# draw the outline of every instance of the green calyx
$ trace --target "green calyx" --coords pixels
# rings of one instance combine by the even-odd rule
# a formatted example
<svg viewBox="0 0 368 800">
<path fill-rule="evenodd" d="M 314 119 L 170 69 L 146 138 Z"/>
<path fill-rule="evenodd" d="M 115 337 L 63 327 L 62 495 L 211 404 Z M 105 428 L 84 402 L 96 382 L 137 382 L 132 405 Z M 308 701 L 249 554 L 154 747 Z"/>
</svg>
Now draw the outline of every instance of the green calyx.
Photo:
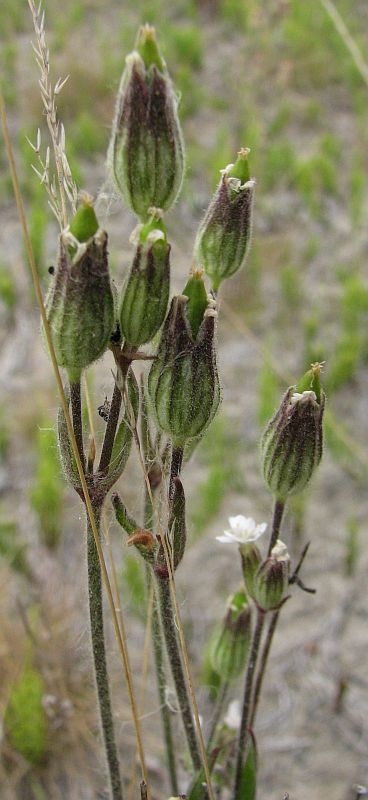
<svg viewBox="0 0 368 800">
<path fill-rule="evenodd" d="M 249 165 L 248 160 L 248 156 L 250 151 L 249 148 L 241 148 L 238 153 L 236 162 L 232 166 L 230 170 L 226 173 L 229 177 L 236 178 L 240 180 L 242 184 L 246 183 L 250 178 Z"/>
<path fill-rule="evenodd" d="M 312 364 L 310 369 L 304 374 L 296 386 L 296 392 L 301 393 L 301 394 L 305 391 L 312 391 L 315 393 L 318 404 L 320 404 L 321 400 L 321 384 L 320 375 L 323 365 L 324 364 L 316 362 Z"/>
<path fill-rule="evenodd" d="M 155 28 L 146 23 L 139 30 L 136 42 L 136 49 L 141 57 L 147 70 L 154 64 L 161 72 L 164 72 L 165 68 L 164 62 L 162 58 L 157 44 L 156 37 Z"/>
<path fill-rule="evenodd" d="M 213 641 L 211 649 L 212 668 L 221 676 L 222 681 L 233 681 L 243 672 L 249 651 L 251 632 L 251 611 L 248 605 L 244 590 L 240 590 L 230 598 L 224 620 L 221 627 Z"/>
<path fill-rule="evenodd" d="M 83 243 L 87 241 L 95 235 L 99 227 L 98 221 L 94 210 L 89 200 L 84 199 L 74 215 L 69 227 L 70 232 L 78 242 Z"/>
<path fill-rule="evenodd" d="M 196 339 L 208 305 L 208 301 L 207 294 L 204 282 L 202 278 L 203 270 L 193 270 L 192 274 L 188 280 L 182 294 L 188 298 L 186 306 L 186 315 L 194 339 Z"/>
<path fill-rule="evenodd" d="M 119 317 L 121 331 L 127 343 L 133 347 L 139 347 L 153 339 L 165 319 L 169 297 L 170 277 L 170 246 L 167 239 L 165 226 L 160 218 L 152 216 L 148 222 L 140 227 L 137 247 L 129 275 L 123 290 L 120 304 Z"/>
</svg>

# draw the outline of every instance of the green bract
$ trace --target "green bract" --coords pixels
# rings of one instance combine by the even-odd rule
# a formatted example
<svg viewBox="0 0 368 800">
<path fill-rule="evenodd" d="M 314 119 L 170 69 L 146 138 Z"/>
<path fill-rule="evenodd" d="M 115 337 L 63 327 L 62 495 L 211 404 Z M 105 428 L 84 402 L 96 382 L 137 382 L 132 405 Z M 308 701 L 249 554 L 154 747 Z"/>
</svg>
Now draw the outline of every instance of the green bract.
<svg viewBox="0 0 368 800">
<path fill-rule="evenodd" d="M 281 500 L 304 489 L 321 459 L 323 444 L 323 429 L 322 425 L 325 402 L 325 395 L 319 384 L 319 365 L 314 365 L 314 370 L 318 372 L 314 379 L 315 390 L 310 388 L 303 390 L 306 380 L 311 386 L 312 377 L 307 374 L 303 378 L 301 383 L 288 389 L 277 412 L 269 423 L 262 437 L 261 448 L 264 478 L 272 493 Z M 298 385 L 302 390 L 298 392 Z"/>
<path fill-rule="evenodd" d="M 213 289 L 217 291 L 222 281 L 237 272 L 244 263 L 249 248 L 251 233 L 253 200 L 255 181 L 249 178 L 248 157 L 248 149 L 239 150 L 238 159 L 234 165 L 230 164 L 222 172 L 222 178 L 197 233 L 195 244 L 195 257 L 200 266 L 202 266 L 212 282 Z"/>
<path fill-rule="evenodd" d="M 68 229 L 61 234 L 58 267 L 46 301 L 46 309 L 58 365 L 67 368 L 71 381 L 78 380 L 82 370 L 102 355 L 106 350 L 114 325 L 114 305 L 108 268 L 107 245 L 107 234 L 100 229 L 86 241 L 81 244 Z"/>
<path fill-rule="evenodd" d="M 184 146 L 177 111 L 178 101 L 164 62 L 157 48 L 154 29 L 147 25 L 140 29 L 137 44 L 137 49 L 128 55 L 118 94 L 116 111 L 109 151 L 109 164 L 117 187 L 130 207 L 142 220 L 146 220 L 151 206 L 166 210 L 173 205 L 181 188 L 184 170 Z"/>
<path fill-rule="evenodd" d="M 163 330 L 157 357 L 150 370 L 148 382 L 148 389 L 155 411 L 159 427 L 171 437 L 174 446 L 181 447 L 190 439 L 202 434 L 211 421 L 218 407 L 220 395 L 215 348 L 215 325 L 217 314 L 214 301 L 209 300 L 197 336 L 193 337 L 186 314 L 187 296 L 181 295 L 173 298 Z"/>
<path fill-rule="evenodd" d="M 134 259 L 128 279 L 123 291 L 119 314 L 121 331 L 128 345 L 137 347 L 151 340 L 155 335 L 163 323 L 167 309 L 169 297 L 170 279 L 170 246 L 167 242 L 165 229 L 161 220 L 153 220 L 147 225 L 142 227 L 138 233 L 139 237 Z"/>
</svg>

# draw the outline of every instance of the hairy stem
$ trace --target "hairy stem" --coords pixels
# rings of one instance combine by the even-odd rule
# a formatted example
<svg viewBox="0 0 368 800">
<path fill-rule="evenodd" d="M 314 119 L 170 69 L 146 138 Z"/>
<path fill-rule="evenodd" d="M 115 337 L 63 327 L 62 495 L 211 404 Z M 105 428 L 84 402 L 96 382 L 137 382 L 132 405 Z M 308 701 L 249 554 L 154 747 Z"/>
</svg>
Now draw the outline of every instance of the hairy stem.
<svg viewBox="0 0 368 800">
<path fill-rule="evenodd" d="M 89 606 L 92 648 L 97 692 L 101 724 L 105 748 L 106 757 L 112 800 L 122 800 L 122 788 L 120 776 L 111 705 L 106 658 L 104 631 L 101 570 L 97 551 L 92 529 L 87 517 L 87 550 Z M 94 508 L 96 522 L 100 527 L 101 508 Z"/>
<path fill-rule="evenodd" d="M 173 447 L 171 457 L 170 475 L 169 494 L 169 501 L 172 501 L 174 494 L 175 485 L 173 480 L 180 475 L 183 459 L 184 452 L 182 447 Z"/>
<path fill-rule="evenodd" d="M 250 727 L 253 727 L 255 720 L 265 672 L 269 654 L 272 643 L 273 637 L 277 624 L 281 608 L 271 614 L 272 615 L 268 629 L 260 659 L 260 663 L 256 680 L 254 692 L 253 705 L 250 720 Z"/>
<path fill-rule="evenodd" d="M 108 469 L 110 462 L 116 434 L 122 402 L 124 386 L 126 378 L 131 361 L 126 355 L 123 348 L 122 352 L 118 354 L 114 352 L 115 359 L 119 373 L 119 382 L 115 382 L 105 434 L 101 454 L 99 466 L 99 471 L 103 472 Z"/>
<path fill-rule="evenodd" d="M 70 397 L 73 427 L 73 428 L 79 454 L 83 468 L 85 468 L 85 458 L 83 440 L 82 406 L 81 399 L 81 384 L 80 380 L 76 382 L 70 382 Z"/>
<path fill-rule="evenodd" d="M 272 523 L 270 543 L 269 542 L 268 556 L 270 556 L 272 550 L 275 545 L 277 540 L 279 537 L 279 533 L 282 520 L 285 508 L 285 500 L 276 499 L 274 506 Z"/>
<path fill-rule="evenodd" d="M 250 719 L 253 683 L 264 622 L 265 612 L 257 607 L 256 623 L 253 634 L 250 653 L 246 672 L 245 681 L 241 722 L 238 742 L 237 747 L 237 758 L 234 791 L 234 800 L 241 800 L 242 780 L 242 773 L 248 740 L 248 730 Z"/>
<path fill-rule="evenodd" d="M 165 689 L 166 689 L 167 683 L 164 655 L 164 647 L 162 630 L 159 611 L 159 602 L 157 594 L 157 587 L 154 586 L 153 610 L 152 615 L 152 638 L 154 654 L 156 674 L 161 716 L 165 745 L 167 762 L 170 779 L 171 791 L 174 796 L 178 795 L 178 784 L 176 767 L 175 752 L 171 721 L 171 712 L 167 704 Z M 144 527 L 151 530 L 153 513 L 152 503 L 147 490 L 145 492 L 144 517 Z M 152 579 L 152 572 L 148 567 L 146 571 L 148 594 Z"/>
<path fill-rule="evenodd" d="M 167 761 L 170 779 L 171 791 L 174 796 L 178 796 L 178 786 L 175 757 L 175 750 L 171 722 L 171 713 L 167 704 L 165 688 L 167 684 L 164 660 L 163 643 L 157 596 L 155 593 L 154 600 L 152 623 L 152 634 L 155 662 L 159 698 L 163 731 L 165 743 Z"/>
<path fill-rule="evenodd" d="M 186 736 L 191 757 L 195 770 L 199 770 L 201 766 L 201 760 L 196 736 L 195 727 L 182 664 L 177 638 L 175 621 L 171 598 L 169 578 L 158 576 L 157 583 L 162 625 L 169 659 Z"/>
</svg>

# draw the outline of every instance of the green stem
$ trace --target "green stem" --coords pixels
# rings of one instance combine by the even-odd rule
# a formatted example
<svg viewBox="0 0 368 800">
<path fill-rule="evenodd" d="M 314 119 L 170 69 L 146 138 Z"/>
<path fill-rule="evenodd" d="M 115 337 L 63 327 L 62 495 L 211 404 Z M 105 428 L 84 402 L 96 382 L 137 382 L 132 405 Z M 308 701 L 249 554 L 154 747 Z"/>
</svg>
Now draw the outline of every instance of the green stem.
<svg viewBox="0 0 368 800">
<path fill-rule="evenodd" d="M 112 800 L 122 800 L 122 788 L 119 769 L 119 764 L 115 739 L 108 678 L 104 633 L 101 568 L 93 533 L 87 516 L 87 550 L 89 606 L 92 648 L 99 709 L 108 770 Z M 100 528 L 101 506 L 93 508 L 98 529 Z"/>
<path fill-rule="evenodd" d="M 115 382 L 105 434 L 100 458 L 99 469 L 100 472 L 105 472 L 109 467 L 122 403 L 123 393 L 126 378 L 131 362 L 129 357 L 127 348 L 123 347 L 122 353 L 114 351 L 114 355 L 119 375 L 119 384 Z"/>
<path fill-rule="evenodd" d="M 253 683 L 264 622 L 265 612 L 257 607 L 256 623 L 253 634 L 250 653 L 246 672 L 245 681 L 242 714 L 237 750 L 237 757 L 236 772 L 234 790 L 234 800 L 241 800 L 242 780 L 242 773 L 248 740 L 248 729 L 249 725 L 251 708 Z"/>
<path fill-rule="evenodd" d="M 83 440 L 82 406 L 81 401 L 81 381 L 79 380 L 76 382 L 70 382 L 70 397 L 72 417 L 73 427 L 74 433 L 79 454 L 84 470 L 85 468 L 85 458 Z"/>
<path fill-rule="evenodd" d="M 167 762 L 170 779 L 171 791 L 174 796 L 178 796 L 178 784 L 176 767 L 175 752 L 171 721 L 171 712 L 168 706 L 165 691 L 167 684 L 166 671 L 164 659 L 164 647 L 162 631 L 159 612 L 159 606 L 156 586 L 154 586 L 154 592 L 152 616 L 152 636 L 160 709 L 165 745 Z M 145 494 L 144 513 L 144 527 L 152 530 L 153 512 L 151 499 L 146 488 Z M 152 573 L 147 564 L 146 572 L 148 595 L 150 587 L 152 583 Z"/>
<path fill-rule="evenodd" d="M 272 643 L 273 637 L 277 624 L 281 608 L 272 613 L 271 619 L 265 640 L 264 646 L 260 658 L 260 664 L 256 680 L 254 694 L 252 711 L 250 719 L 250 727 L 253 727 L 255 720 L 265 672 L 269 654 Z"/>
<path fill-rule="evenodd" d="M 159 612 L 157 596 L 155 591 L 153 610 L 152 623 L 152 634 L 155 662 L 159 698 L 161 715 L 165 744 L 168 768 L 170 779 L 171 791 L 174 796 L 178 796 L 178 785 L 175 756 L 175 750 L 171 722 L 171 713 L 168 706 L 165 692 L 167 684 L 164 660 L 162 633 Z"/>
<path fill-rule="evenodd" d="M 184 451 L 182 447 L 173 447 L 172 450 L 170 472 L 169 497 L 170 503 L 173 499 L 175 486 L 174 479 L 180 475 L 183 459 Z"/>
<path fill-rule="evenodd" d="M 174 615 L 171 598 L 170 583 L 168 577 L 157 576 L 157 583 L 162 625 L 164 634 L 167 651 L 170 663 L 177 696 L 189 749 L 193 765 L 196 771 L 201 768 L 201 759 L 198 747 L 193 716 L 188 694 L 177 637 Z"/>
<path fill-rule="evenodd" d="M 285 501 L 280 499 L 275 499 L 272 522 L 271 535 L 268 552 L 268 556 L 270 556 L 271 552 L 277 541 L 279 537 L 279 533 L 282 520 L 285 508 Z"/>
</svg>

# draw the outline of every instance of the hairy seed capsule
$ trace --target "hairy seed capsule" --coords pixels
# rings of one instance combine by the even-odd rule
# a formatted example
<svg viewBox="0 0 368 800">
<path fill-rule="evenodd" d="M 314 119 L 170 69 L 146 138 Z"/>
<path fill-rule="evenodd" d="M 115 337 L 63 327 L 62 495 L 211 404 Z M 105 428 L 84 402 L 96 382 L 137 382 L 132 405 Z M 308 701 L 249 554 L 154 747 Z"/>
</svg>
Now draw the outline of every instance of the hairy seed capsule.
<svg viewBox="0 0 368 800">
<path fill-rule="evenodd" d="M 254 598 L 257 604 L 262 610 L 266 611 L 278 608 L 281 602 L 285 599 L 289 583 L 290 559 L 286 546 L 279 539 L 271 552 L 271 555 L 261 564 L 255 578 L 254 585 Z"/>
<path fill-rule="evenodd" d="M 320 386 L 320 365 L 313 365 L 314 375 L 306 374 L 298 385 L 290 387 L 287 391 L 278 410 L 269 423 L 262 437 L 261 448 L 264 478 L 271 492 L 279 499 L 285 500 L 288 495 L 297 493 L 303 490 L 312 476 L 321 459 L 323 446 L 323 428 L 322 423 L 326 396 Z M 311 388 L 303 389 L 306 381 Z"/>
<path fill-rule="evenodd" d="M 89 220 L 83 220 L 83 210 L 77 210 L 77 225 L 72 225 L 61 234 L 58 267 L 46 301 L 46 310 L 58 364 L 67 369 L 71 380 L 78 380 L 83 369 L 88 366 L 105 352 L 114 326 L 114 304 L 108 267 L 107 246 L 107 234 L 99 229 L 86 240 L 80 241 L 71 232 L 72 227 L 80 231 L 92 230 L 90 210 L 87 206 L 85 210 Z"/>
<path fill-rule="evenodd" d="M 150 370 L 148 382 L 148 389 L 159 427 L 170 436 L 175 447 L 183 447 L 187 441 L 202 434 L 211 422 L 219 404 L 220 394 L 216 361 L 215 340 L 215 323 L 217 314 L 212 300 L 209 301 L 196 338 L 192 336 L 185 309 L 188 300 L 186 296 L 180 295 L 173 298 L 163 330 L 157 357 Z"/>
<path fill-rule="evenodd" d="M 120 323 L 121 331 L 127 343 L 132 346 L 138 347 L 150 341 L 155 335 L 163 323 L 166 314 L 169 297 L 170 279 L 170 246 L 167 241 L 165 228 L 161 220 L 153 217 L 147 225 L 141 226 L 137 233 L 138 242 L 131 270 L 126 284 L 123 291 L 120 309 Z"/>
<path fill-rule="evenodd" d="M 127 203 L 141 220 L 146 220 L 152 205 L 166 211 L 173 205 L 181 188 L 184 171 L 184 146 L 177 111 L 178 101 L 164 62 L 156 43 L 154 29 L 147 25 L 139 30 L 136 48 L 127 58 L 119 90 L 108 159 L 115 183 Z"/>
<path fill-rule="evenodd" d="M 248 656 L 251 637 L 251 611 L 248 605 L 246 596 L 243 591 L 238 591 L 230 598 L 226 614 L 221 628 L 212 645 L 211 652 L 212 667 L 221 677 L 223 681 L 232 681 L 239 677 L 244 669 Z"/>
<path fill-rule="evenodd" d="M 252 221 L 252 210 L 255 181 L 249 178 L 248 157 L 249 150 L 245 148 L 239 151 L 238 158 L 235 164 L 228 165 L 222 172 L 222 178 L 197 233 L 194 250 L 196 260 L 202 266 L 212 282 L 213 289 L 217 291 L 222 281 L 237 272 L 243 266 L 250 245 Z"/>
</svg>

